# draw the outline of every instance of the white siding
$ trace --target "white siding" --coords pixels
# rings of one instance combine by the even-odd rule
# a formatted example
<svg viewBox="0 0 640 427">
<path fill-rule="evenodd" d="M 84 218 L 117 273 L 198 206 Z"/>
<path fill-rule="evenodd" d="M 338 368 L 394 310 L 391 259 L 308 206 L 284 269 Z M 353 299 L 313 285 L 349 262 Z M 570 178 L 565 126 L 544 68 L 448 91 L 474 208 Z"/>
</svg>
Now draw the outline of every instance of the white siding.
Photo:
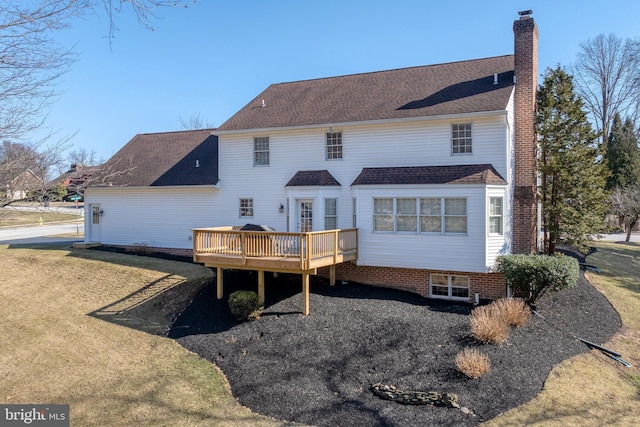
<svg viewBox="0 0 640 427">
<path fill-rule="evenodd" d="M 352 197 L 358 197 L 359 264 L 367 265 L 463 271 L 486 272 L 490 262 L 495 256 L 497 243 L 492 241 L 490 257 L 486 233 L 487 201 L 485 186 L 470 187 L 457 185 L 414 188 L 403 186 L 396 188 L 371 188 L 367 186 L 351 189 L 351 184 L 364 167 L 429 166 L 467 164 L 491 164 L 507 180 L 509 175 L 507 139 L 510 135 L 505 114 L 488 117 L 466 118 L 458 120 L 436 120 L 388 125 L 333 127 L 333 131 L 342 131 L 343 159 L 325 160 L 325 133 L 329 128 L 220 136 L 220 192 L 216 199 L 217 214 L 208 226 L 229 225 L 241 225 L 249 221 L 238 216 L 239 198 L 250 198 L 254 199 L 254 217 L 250 222 L 270 225 L 279 230 L 295 231 L 297 223 L 296 199 L 313 199 L 314 231 L 324 228 L 324 197 L 338 198 L 338 228 L 352 227 Z M 404 195 L 411 197 L 468 197 L 468 235 L 417 235 L 372 233 L 373 197 L 400 197 Z M 327 169 L 340 182 L 341 187 L 284 187 L 297 171 Z M 452 155 L 451 150 L 451 123 L 472 123 L 473 153 L 469 155 Z M 270 164 L 266 166 L 253 166 L 253 139 L 257 136 L 270 136 Z M 289 207 L 289 212 L 279 213 L 279 204 Z"/>
<path fill-rule="evenodd" d="M 409 188 L 404 187 L 388 188 L 381 187 L 371 188 L 362 187 L 358 188 L 359 265 L 383 266 L 454 271 L 487 272 L 485 260 L 485 191 L 484 186 L 470 186 L 448 185 L 444 186 L 417 187 Z M 461 197 L 467 199 L 467 233 L 463 235 L 459 234 L 431 234 L 375 232 L 373 228 L 373 199 L 383 197 Z"/>
<path fill-rule="evenodd" d="M 293 131 L 220 136 L 220 171 L 219 218 L 227 223 L 211 225 L 237 225 L 245 221 L 238 216 L 239 198 L 253 198 L 255 216 L 252 222 L 271 225 L 280 230 L 286 230 L 286 213 L 278 213 L 279 204 L 286 205 L 287 193 L 284 186 L 297 171 L 312 170 L 327 170 L 342 184 L 338 204 L 338 226 L 345 228 L 351 226 L 351 184 L 364 167 L 386 167 L 473 164 L 492 164 L 503 177 L 507 177 L 506 122 L 504 115 L 492 117 L 482 117 L 472 120 L 467 118 L 459 121 L 473 123 L 473 155 L 451 155 L 451 120 L 429 121 L 388 125 L 339 127 L 335 126 L 333 131 L 343 131 L 343 159 L 325 160 L 325 133 L 329 128 Z M 253 140 L 254 136 L 270 136 L 270 164 L 266 166 L 253 166 Z M 321 196 L 313 189 L 308 189 L 306 196 L 315 198 L 314 210 L 319 204 Z M 293 198 L 302 195 L 289 193 L 290 209 L 294 208 Z"/>
<path fill-rule="evenodd" d="M 486 205 L 486 233 L 487 237 L 486 260 L 486 264 L 488 268 L 494 265 L 497 256 L 509 254 L 511 250 L 509 243 L 511 241 L 512 231 L 511 221 L 507 214 L 511 210 L 506 207 L 508 203 L 510 207 L 507 188 L 503 187 L 489 187 L 487 190 Z M 503 197 L 503 235 L 490 234 L 488 229 L 489 225 L 489 199 L 492 197 Z"/>
<path fill-rule="evenodd" d="M 85 194 L 85 206 L 98 202 L 104 214 L 100 217 L 101 243 L 111 245 L 121 245 L 144 244 L 148 246 L 172 248 L 192 248 L 192 228 L 211 226 L 212 220 L 216 215 L 215 202 L 216 191 L 210 188 L 206 189 L 195 187 L 190 188 L 154 187 L 135 189 L 123 189 L 113 187 L 88 189 Z M 92 214 L 88 211 L 85 216 L 86 226 L 85 230 L 89 229 Z M 90 240 L 91 236 L 85 233 L 85 239 Z"/>
<path fill-rule="evenodd" d="M 487 233 L 488 191 L 505 193 L 505 216 L 509 214 L 511 189 L 500 186 L 489 190 L 487 186 L 463 186 L 459 185 L 378 187 L 370 186 L 350 187 L 364 167 L 438 166 L 472 164 L 491 164 L 505 179 L 511 180 L 511 156 L 512 150 L 511 111 L 493 116 L 464 117 L 459 120 L 428 120 L 403 123 L 347 126 L 333 126 L 333 131 L 342 131 L 343 159 L 325 160 L 325 133 L 329 127 L 322 128 L 225 135 L 219 135 L 219 182 L 216 189 L 204 188 L 89 189 L 85 204 L 98 203 L 104 212 L 101 222 L 102 243 L 124 245 L 139 243 L 162 247 L 191 248 L 191 228 L 236 225 L 251 223 L 271 225 L 278 230 L 296 231 L 297 221 L 296 200 L 309 199 L 313 201 L 314 230 L 322 230 L 324 226 L 324 198 L 337 198 L 338 228 L 352 228 L 352 199 L 357 198 L 357 218 L 360 238 L 358 263 L 363 265 L 478 272 L 486 272 L 497 254 L 509 246 L 511 220 L 505 221 L 505 236 L 501 240 L 489 239 Z M 467 197 L 468 232 L 464 235 L 386 234 L 373 232 L 373 197 Z M 286 187 L 287 182 L 300 170 L 328 170 L 342 186 L 304 187 Z M 472 123 L 473 154 L 453 155 L 451 151 L 451 123 Z M 269 166 L 253 166 L 253 138 L 257 136 L 269 136 Z M 239 203 L 242 198 L 253 199 L 254 217 L 239 217 Z M 286 207 L 284 212 L 279 211 L 280 204 Z"/>
</svg>

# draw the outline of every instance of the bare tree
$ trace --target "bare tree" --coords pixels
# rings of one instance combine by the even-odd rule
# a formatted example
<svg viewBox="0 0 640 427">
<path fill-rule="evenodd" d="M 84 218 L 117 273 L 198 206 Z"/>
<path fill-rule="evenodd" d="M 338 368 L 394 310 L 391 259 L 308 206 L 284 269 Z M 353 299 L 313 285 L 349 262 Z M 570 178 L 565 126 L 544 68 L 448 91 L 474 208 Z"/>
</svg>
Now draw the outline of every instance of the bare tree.
<svg viewBox="0 0 640 427">
<path fill-rule="evenodd" d="M 209 129 L 214 128 L 214 124 L 207 121 L 203 120 L 199 114 L 193 115 L 186 119 L 179 117 L 180 122 L 183 129 L 188 130 Z"/>
<path fill-rule="evenodd" d="M 640 219 L 640 185 L 635 185 L 633 186 L 622 189 L 618 187 L 611 193 L 612 205 L 612 211 L 621 217 L 626 228 L 626 242 L 630 241 L 631 232 Z"/>
<path fill-rule="evenodd" d="M 0 140 L 17 139 L 42 126 L 47 110 L 56 95 L 56 85 L 77 58 L 76 54 L 55 41 L 54 34 L 71 26 L 75 19 L 90 13 L 98 13 L 103 9 L 107 13 L 109 25 L 109 40 L 113 39 L 118 16 L 129 11 L 135 14 L 141 24 L 149 28 L 158 8 L 170 6 L 188 6 L 194 0 L 35 0 L 31 1 L 15 0 L 0 0 Z"/>
<path fill-rule="evenodd" d="M 95 150 L 88 151 L 84 148 L 80 148 L 69 152 L 68 157 L 71 165 L 76 165 L 76 167 L 95 166 L 100 163 L 97 159 L 97 154 Z"/>
<path fill-rule="evenodd" d="M 640 40 L 623 40 L 612 34 L 607 35 L 601 34 L 593 39 L 588 40 L 580 45 L 581 50 L 578 54 L 573 70 L 577 93 L 582 97 L 585 107 L 590 113 L 594 119 L 596 128 L 601 132 L 601 140 L 604 144 L 609 134 L 611 122 L 616 113 L 629 118 L 636 123 L 640 113 L 638 101 L 640 94 Z"/>
<path fill-rule="evenodd" d="M 2 200 L 0 206 L 5 206 L 25 199 L 43 202 L 55 199 L 55 183 L 51 182 L 51 176 L 63 161 L 63 153 L 68 147 L 68 141 L 63 139 L 49 145 L 27 144 L 5 141 L 0 148 L 0 184 L 3 188 Z"/>
</svg>

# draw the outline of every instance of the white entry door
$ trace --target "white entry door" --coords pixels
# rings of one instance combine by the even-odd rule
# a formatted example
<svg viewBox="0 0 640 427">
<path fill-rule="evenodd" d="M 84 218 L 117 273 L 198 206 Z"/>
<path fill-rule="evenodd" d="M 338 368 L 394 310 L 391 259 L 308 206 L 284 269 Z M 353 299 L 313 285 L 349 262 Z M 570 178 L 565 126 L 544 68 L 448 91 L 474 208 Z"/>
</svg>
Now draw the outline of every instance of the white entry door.
<svg viewBox="0 0 640 427">
<path fill-rule="evenodd" d="M 100 205 L 96 204 L 90 204 L 90 217 L 89 222 L 90 232 L 89 241 L 94 242 L 101 242 L 101 223 L 100 225 L 101 217 L 101 212 Z"/>
<path fill-rule="evenodd" d="M 298 200 L 297 203 L 298 214 L 297 217 L 297 232 L 309 232 L 313 231 L 313 204 L 312 200 Z"/>
</svg>

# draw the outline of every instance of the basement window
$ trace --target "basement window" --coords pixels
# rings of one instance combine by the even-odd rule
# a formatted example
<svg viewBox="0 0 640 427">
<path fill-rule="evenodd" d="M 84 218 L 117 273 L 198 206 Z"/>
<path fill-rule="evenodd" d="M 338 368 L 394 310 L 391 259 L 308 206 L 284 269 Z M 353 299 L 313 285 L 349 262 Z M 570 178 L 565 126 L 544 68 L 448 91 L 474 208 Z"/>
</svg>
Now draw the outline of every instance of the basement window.
<svg viewBox="0 0 640 427">
<path fill-rule="evenodd" d="M 469 300 L 469 277 L 461 275 L 431 274 L 430 277 L 430 288 L 429 293 L 430 297 L 435 298 L 457 300 Z"/>
</svg>

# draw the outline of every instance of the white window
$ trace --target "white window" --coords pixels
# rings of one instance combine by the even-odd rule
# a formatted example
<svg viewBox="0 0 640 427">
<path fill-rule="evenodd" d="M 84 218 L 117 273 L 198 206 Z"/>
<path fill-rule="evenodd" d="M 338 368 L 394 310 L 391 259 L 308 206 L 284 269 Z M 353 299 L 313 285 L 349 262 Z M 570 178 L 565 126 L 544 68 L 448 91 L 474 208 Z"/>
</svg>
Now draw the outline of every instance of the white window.
<svg viewBox="0 0 640 427">
<path fill-rule="evenodd" d="M 355 228 L 357 227 L 357 200 L 356 198 L 352 198 L 352 227 Z"/>
<path fill-rule="evenodd" d="M 325 199 L 325 230 L 337 229 L 337 199 L 333 198 Z"/>
<path fill-rule="evenodd" d="M 335 132 L 331 131 L 326 133 L 326 160 L 337 159 L 342 159 L 342 132 Z"/>
<path fill-rule="evenodd" d="M 269 165 L 269 137 L 254 137 L 254 166 L 260 166 Z"/>
<path fill-rule="evenodd" d="M 489 233 L 503 235 L 503 197 L 490 197 L 489 218 Z"/>
<path fill-rule="evenodd" d="M 469 300 L 469 277 L 460 275 L 432 274 L 430 276 L 430 296 L 434 298 L 461 300 Z"/>
<path fill-rule="evenodd" d="M 378 199 L 374 199 L 374 230 L 379 231 L 394 232 L 394 198 L 380 198 Z"/>
<path fill-rule="evenodd" d="M 452 154 L 472 154 L 472 128 L 471 123 L 461 123 L 459 124 L 452 124 L 451 133 L 452 131 Z"/>
<path fill-rule="evenodd" d="M 441 198 L 420 198 L 420 226 L 421 232 L 429 232 L 442 233 L 442 219 Z"/>
<path fill-rule="evenodd" d="M 396 218 L 397 230 L 399 232 L 417 232 L 417 223 L 416 198 L 396 198 L 397 210 Z"/>
<path fill-rule="evenodd" d="M 444 207 L 445 233 L 467 233 L 466 199 L 462 198 L 445 198 L 444 201 L 445 209 Z"/>
<path fill-rule="evenodd" d="M 253 199 L 240 199 L 239 212 L 239 216 L 242 217 L 253 217 L 254 215 L 253 203 Z"/>
<path fill-rule="evenodd" d="M 386 198 L 374 199 L 374 231 L 426 233 L 438 233 L 463 234 L 467 232 L 467 214 L 465 198 L 437 198 Z"/>
</svg>

